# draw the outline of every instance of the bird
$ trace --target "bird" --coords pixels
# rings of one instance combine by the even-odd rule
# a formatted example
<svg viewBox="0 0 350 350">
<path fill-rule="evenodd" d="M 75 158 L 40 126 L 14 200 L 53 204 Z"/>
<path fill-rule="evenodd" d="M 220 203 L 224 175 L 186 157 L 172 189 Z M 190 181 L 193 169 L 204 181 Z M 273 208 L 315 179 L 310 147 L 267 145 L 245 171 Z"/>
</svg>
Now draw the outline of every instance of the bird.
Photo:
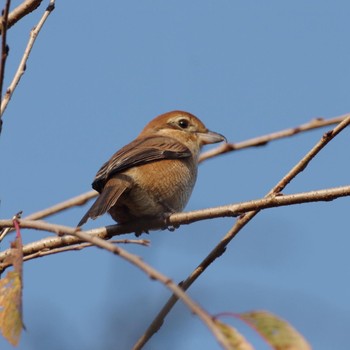
<svg viewBox="0 0 350 350">
<path fill-rule="evenodd" d="M 181 212 L 186 206 L 196 182 L 199 156 L 202 146 L 227 140 L 223 135 L 208 130 L 201 120 L 188 112 L 176 110 L 158 116 L 149 122 L 136 139 L 120 149 L 106 162 L 102 166 L 94 178 L 92 186 L 99 194 L 96 200 L 80 221 L 77 227 L 84 225 L 89 218 L 94 219 L 108 212 L 116 223 L 123 224 L 152 219 L 165 219 L 175 212 Z"/>
</svg>

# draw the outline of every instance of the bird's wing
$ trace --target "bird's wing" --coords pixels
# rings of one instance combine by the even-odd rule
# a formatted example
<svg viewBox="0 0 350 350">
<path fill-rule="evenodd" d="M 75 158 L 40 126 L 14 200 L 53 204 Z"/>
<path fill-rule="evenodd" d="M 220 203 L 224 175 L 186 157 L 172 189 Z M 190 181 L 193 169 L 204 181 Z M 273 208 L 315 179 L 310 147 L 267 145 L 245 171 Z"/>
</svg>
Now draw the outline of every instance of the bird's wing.
<svg viewBox="0 0 350 350">
<path fill-rule="evenodd" d="M 105 163 L 97 173 L 91 186 L 100 193 L 106 182 L 112 175 L 135 166 L 139 166 L 147 163 L 164 159 L 176 159 L 190 157 L 191 153 L 187 147 L 173 138 L 160 136 L 136 139 L 115 153 L 108 162 Z"/>
</svg>

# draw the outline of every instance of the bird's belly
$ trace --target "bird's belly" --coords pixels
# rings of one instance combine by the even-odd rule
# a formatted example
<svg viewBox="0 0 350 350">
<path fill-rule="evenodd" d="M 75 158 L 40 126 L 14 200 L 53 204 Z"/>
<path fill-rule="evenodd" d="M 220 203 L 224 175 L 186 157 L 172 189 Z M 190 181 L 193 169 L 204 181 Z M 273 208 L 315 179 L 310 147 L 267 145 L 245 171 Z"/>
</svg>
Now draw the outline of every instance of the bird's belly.
<svg viewBox="0 0 350 350">
<path fill-rule="evenodd" d="M 190 197 L 196 180 L 197 170 L 196 164 L 190 159 L 184 159 L 180 160 L 164 160 L 147 164 L 130 169 L 125 173 L 133 179 L 133 185 L 131 189 L 120 198 L 114 208 L 111 208 L 110 212 L 113 218 L 121 223 L 140 218 L 158 218 L 163 217 L 172 213 L 182 211 L 186 205 Z"/>
</svg>

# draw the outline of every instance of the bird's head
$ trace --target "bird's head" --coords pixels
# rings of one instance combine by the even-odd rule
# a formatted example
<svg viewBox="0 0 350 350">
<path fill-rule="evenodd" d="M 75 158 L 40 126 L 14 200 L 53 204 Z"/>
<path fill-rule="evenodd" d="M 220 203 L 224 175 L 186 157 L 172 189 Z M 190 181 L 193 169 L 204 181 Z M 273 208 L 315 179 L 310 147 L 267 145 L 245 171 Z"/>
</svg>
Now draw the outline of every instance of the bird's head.
<svg viewBox="0 0 350 350">
<path fill-rule="evenodd" d="M 155 118 L 145 126 L 140 136 L 154 135 L 170 137 L 175 139 L 180 142 L 184 143 L 193 153 L 198 153 L 200 149 L 203 145 L 216 143 L 226 141 L 226 138 L 221 134 L 208 130 L 204 124 L 196 117 L 188 112 L 180 111 L 173 111 L 161 115 Z"/>
</svg>

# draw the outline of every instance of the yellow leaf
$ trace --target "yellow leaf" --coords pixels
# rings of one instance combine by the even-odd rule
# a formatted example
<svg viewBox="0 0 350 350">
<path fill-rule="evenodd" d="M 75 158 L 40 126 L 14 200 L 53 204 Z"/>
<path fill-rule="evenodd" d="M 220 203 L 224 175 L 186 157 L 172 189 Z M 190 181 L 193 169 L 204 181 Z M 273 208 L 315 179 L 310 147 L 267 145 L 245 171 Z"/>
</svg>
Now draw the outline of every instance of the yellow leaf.
<svg viewBox="0 0 350 350">
<path fill-rule="evenodd" d="M 0 330 L 2 334 L 13 346 L 17 346 L 18 344 L 23 326 L 22 315 L 22 273 L 23 259 L 21 238 L 18 234 L 11 246 L 11 253 L 7 259 L 14 265 L 14 270 L 7 273 L 6 277 L 0 280 Z"/>
<path fill-rule="evenodd" d="M 270 312 L 264 311 L 256 311 L 252 312 L 238 314 L 239 319 L 240 318 L 256 329 L 261 336 L 276 350 L 311 350 L 311 347 L 299 332 L 295 329 L 287 322 L 279 318 Z"/>
<path fill-rule="evenodd" d="M 215 320 L 216 325 L 217 325 L 224 336 L 226 337 L 229 342 L 230 346 L 230 350 L 253 350 L 253 348 L 239 332 L 234 328 L 228 325 L 217 320 Z"/>
</svg>

